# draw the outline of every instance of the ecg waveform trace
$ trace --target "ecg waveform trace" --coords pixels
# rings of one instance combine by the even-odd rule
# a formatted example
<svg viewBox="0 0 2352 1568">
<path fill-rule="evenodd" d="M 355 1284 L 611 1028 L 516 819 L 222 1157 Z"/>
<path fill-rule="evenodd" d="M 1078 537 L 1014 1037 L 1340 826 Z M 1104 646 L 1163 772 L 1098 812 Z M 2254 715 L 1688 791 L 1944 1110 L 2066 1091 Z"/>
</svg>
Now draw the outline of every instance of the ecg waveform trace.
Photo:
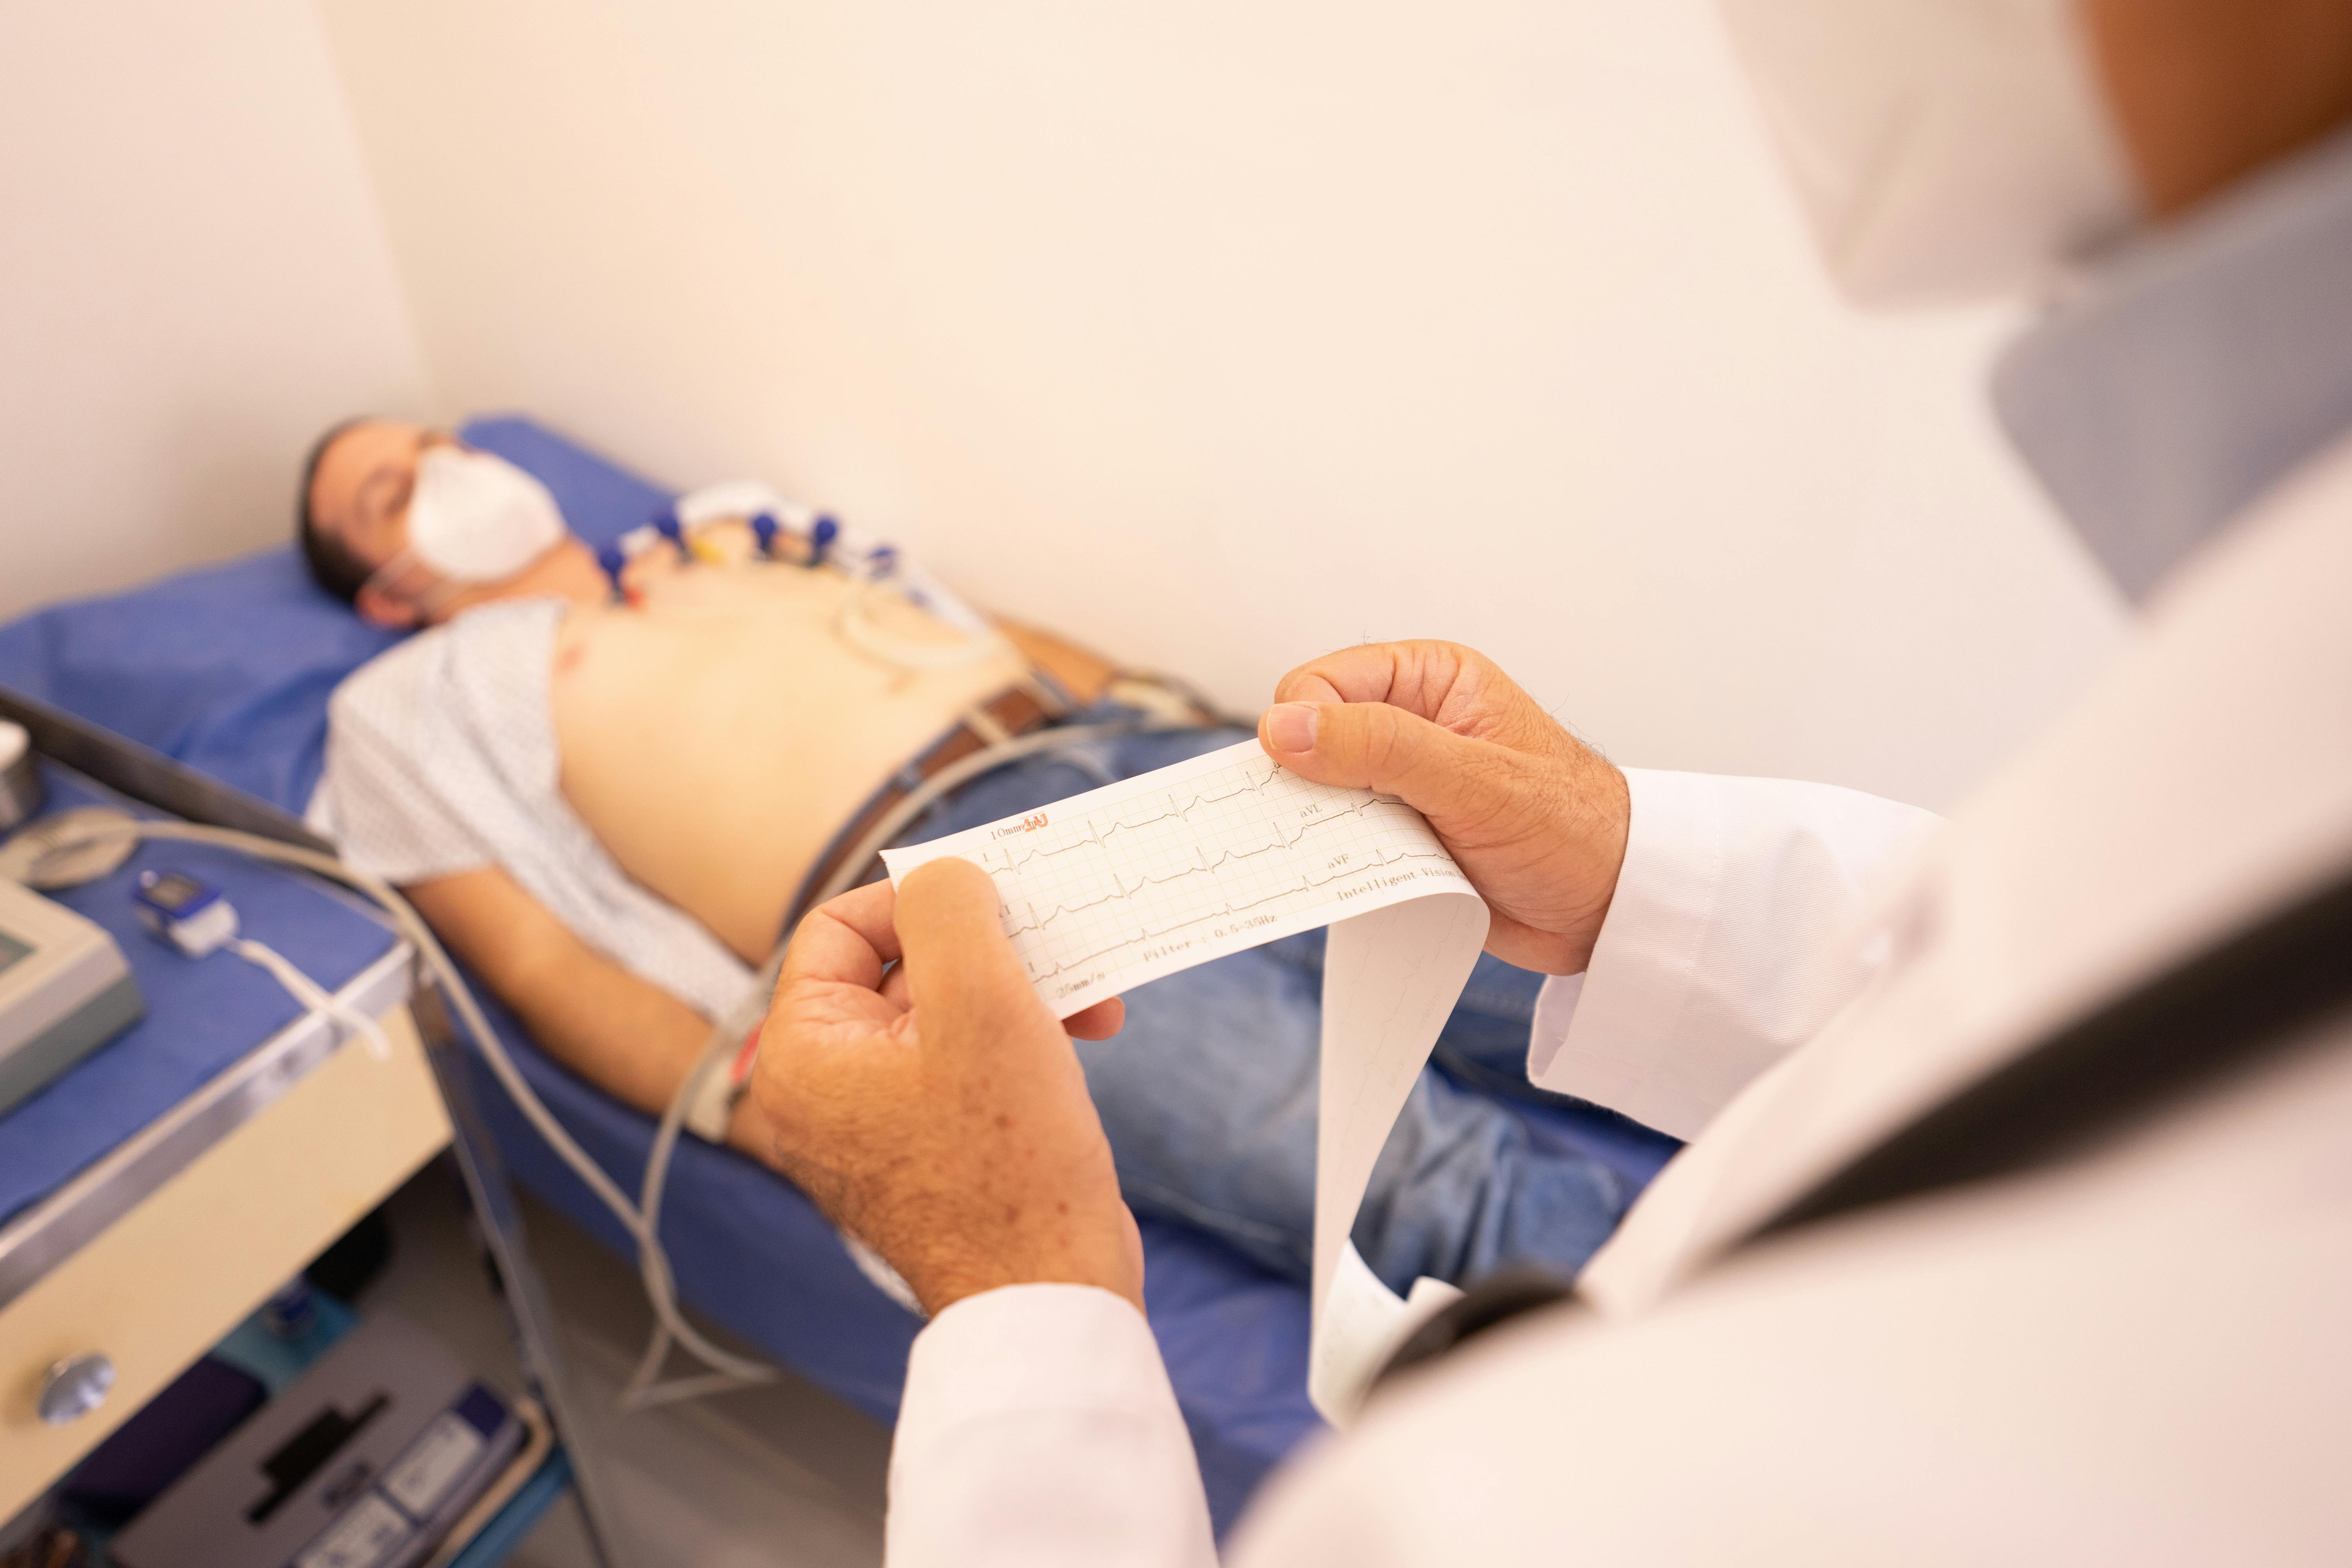
<svg viewBox="0 0 2352 1568">
<path fill-rule="evenodd" d="M 1131 794 L 1113 785 L 1108 801 L 1085 795 L 959 838 L 987 838 L 957 850 L 992 873 L 1002 899 L 1004 927 L 1041 993 L 1055 1001 L 1098 986 L 1106 995 L 1139 968 L 1160 973 L 1230 951 L 1328 921 L 1331 906 L 1423 877 L 1459 882 L 1459 874 L 1420 816 L 1393 797 L 1317 784 L 1281 769 L 1246 744 L 1223 764 Z"/>
</svg>

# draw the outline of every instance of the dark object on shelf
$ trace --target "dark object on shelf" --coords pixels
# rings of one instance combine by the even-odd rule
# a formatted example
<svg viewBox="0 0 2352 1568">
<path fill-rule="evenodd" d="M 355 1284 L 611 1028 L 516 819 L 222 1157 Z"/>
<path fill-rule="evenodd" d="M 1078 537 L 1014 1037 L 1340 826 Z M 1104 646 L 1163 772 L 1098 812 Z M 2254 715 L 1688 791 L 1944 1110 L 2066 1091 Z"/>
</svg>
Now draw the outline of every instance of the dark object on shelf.
<svg viewBox="0 0 2352 1568">
<path fill-rule="evenodd" d="M 369 1213 L 309 1265 L 302 1277 L 313 1287 L 345 1302 L 356 1302 L 361 1292 L 385 1270 L 393 1253 L 393 1230 L 382 1206 Z"/>
<path fill-rule="evenodd" d="M 63 1497 L 94 1523 L 110 1527 L 125 1522 L 167 1489 L 266 1401 L 267 1390 L 258 1380 L 226 1361 L 204 1356 L 103 1441 L 85 1458 L 63 1488 Z"/>
</svg>

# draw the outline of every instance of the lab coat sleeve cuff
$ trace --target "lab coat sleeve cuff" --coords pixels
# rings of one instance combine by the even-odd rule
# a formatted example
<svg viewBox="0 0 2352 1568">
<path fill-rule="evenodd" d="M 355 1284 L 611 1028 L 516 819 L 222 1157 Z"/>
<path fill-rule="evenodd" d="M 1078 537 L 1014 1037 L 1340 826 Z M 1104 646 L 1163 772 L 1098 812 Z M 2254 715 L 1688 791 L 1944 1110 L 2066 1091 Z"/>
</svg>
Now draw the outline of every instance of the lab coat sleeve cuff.
<svg viewBox="0 0 2352 1568">
<path fill-rule="evenodd" d="M 1705 1085 L 1670 1048 L 1711 914 L 1726 850 L 1717 811 L 1712 808 L 1701 776 L 1627 769 L 1630 818 L 1626 853 L 1607 918 L 1585 973 L 1550 979 L 1539 997 L 1530 1043 L 1529 1079 L 1542 1088 L 1594 1100 L 1675 1136 L 1689 1138 L 1706 1119 Z"/>
<path fill-rule="evenodd" d="M 932 1564 L 1115 1564 L 1124 1568 L 1211 1568 L 1214 1550 L 1204 1495 L 1190 1437 L 1149 1325 L 1130 1303 L 1105 1290 L 1079 1285 L 1034 1284 L 1002 1288 L 958 1301 L 939 1314 L 914 1342 L 891 1460 L 887 1557 L 895 1568 Z"/>
<path fill-rule="evenodd" d="M 1874 897 L 1941 826 L 1931 813 L 1832 785 L 1627 769 L 1631 817 L 1627 851 L 1611 907 L 1585 974 L 1551 980 L 1540 996 L 1530 1039 L 1529 1078 L 1541 1087 L 1600 1102 L 1677 1138 L 1694 1137 L 1742 1088 L 1825 1024 L 1868 979 L 1870 948 L 1857 940 Z"/>
</svg>

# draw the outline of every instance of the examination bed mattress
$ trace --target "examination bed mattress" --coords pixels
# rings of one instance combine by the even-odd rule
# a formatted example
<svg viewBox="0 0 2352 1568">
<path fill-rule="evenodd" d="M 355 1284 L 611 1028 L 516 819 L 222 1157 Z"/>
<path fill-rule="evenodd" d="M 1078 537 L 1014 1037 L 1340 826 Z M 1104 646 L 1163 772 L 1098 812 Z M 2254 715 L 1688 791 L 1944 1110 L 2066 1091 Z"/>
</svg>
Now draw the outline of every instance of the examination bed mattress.
<svg viewBox="0 0 2352 1568">
<path fill-rule="evenodd" d="M 0 683 L 78 713 L 294 813 L 302 811 L 321 771 L 328 696 L 341 679 L 394 642 L 311 586 L 294 551 L 283 546 L 119 595 L 58 605 L 0 627 Z M 794 1188 L 740 1155 L 688 1140 L 679 1150 L 662 1220 L 684 1299 L 694 1308 L 882 1421 L 893 1420 L 917 1321 L 861 1277 L 826 1223 Z M 1202 1232 L 1145 1218 L 1148 1308 L 1194 1441 L 1221 1534 L 1270 1466 L 1318 1424 L 1304 1394 L 1307 1320 L 1305 1289 L 1265 1272 Z M 499 417 L 468 424 L 465 437 L 531 470 L 549 485 L 575 531 L 597 546 L 655 517 L 669 496 L 526 419 Z M 526 1077 L 587 1151 L 633 1192 L 651 1138 L 651 1124 L 544 1057 L 487 994 L 484 1003 Z M 526 1126 L 484 1072 L 481 1104 L 520 1180 L 617 1250 L 627 1250 L 622 1229 Z M 1638 1184 L 1654 1174 L 1668 1146 L 1604 1114 L 1529 1106 L 1522 1111 L 1538 1138 L 1583 1149 Z"/>
</svg>

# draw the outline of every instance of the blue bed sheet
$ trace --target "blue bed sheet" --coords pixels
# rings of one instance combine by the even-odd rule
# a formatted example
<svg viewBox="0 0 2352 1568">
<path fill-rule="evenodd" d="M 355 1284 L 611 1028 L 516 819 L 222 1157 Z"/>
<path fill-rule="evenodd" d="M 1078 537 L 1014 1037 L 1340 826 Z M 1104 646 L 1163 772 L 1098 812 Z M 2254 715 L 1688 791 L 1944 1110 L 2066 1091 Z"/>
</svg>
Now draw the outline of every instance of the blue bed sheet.
<svg viewBox="0 0 2352 1568">
<path fill-rule="evenodd" d="M 0 627 L 0 682 L 94 721 L 294 812 L 303 810 L 321 769 L 327 697 L 338 681 L 392 642 L 312 585 L 290 546 L 173 577 L 137 592 L 54 606 Z M 796 1189 L 742 1157 L 688 1140 L 679 1152 L 664 1222 L 683 1297 L 696 1308 L 882 1421 L 894 1419 L 915 1321 L 859 1276 L 828 1226 Z M 1192 1435 L 1221 1533 L 1272 1465 L 1319 1424 L 1304 1395 L 1307 1311 L 1304 1289 L 1265 1273 L 1204 1234 L 1168 1222 L 1145 1220 L 1148 1309 Z M 549 485 L 575 531 L 598 546 L 654 518 L 671 499 L 661 490 L 524 418 L 489 417 L 468 423 L 464 437 L 532 471 Z M 485 996 L 501 1035 L 532 1085 L 600 1164 L 635 1191 L 652 1127 L 532 1047 L 509 1016 Z M 481 1102 L 519 1178 L 617 1250 L 627 1250 L 618 1225 L 522 1123 L 483 1070 Z M 1613 1118 L 1530 1106 L 1522 1111 L 1542 1141 L 1581 1148 L 1639 1184 L 1652 1176 L 1671 1145 Z"/>
</svg>

